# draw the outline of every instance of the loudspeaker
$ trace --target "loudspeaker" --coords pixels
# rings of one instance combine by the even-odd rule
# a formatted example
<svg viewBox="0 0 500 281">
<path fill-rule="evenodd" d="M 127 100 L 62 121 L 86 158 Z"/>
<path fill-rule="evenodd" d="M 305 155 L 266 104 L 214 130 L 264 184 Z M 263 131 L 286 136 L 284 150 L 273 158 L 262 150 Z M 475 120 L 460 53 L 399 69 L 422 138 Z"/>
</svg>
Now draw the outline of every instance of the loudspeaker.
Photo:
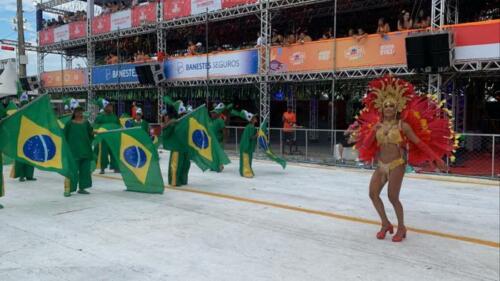
<svg viewBox="0 0 500 281">
<path fill-rule="evenodd" d="M 429 37 L 430 59 L 430 65 L 432 68 L 445 67 L 449 67 L 451 63 L 452 55 L 450 49 L 452 42 L 450 33 L 438 33 L 440 34 L 435 34 Z"/>
<path fill-rule="evenodd" d="M 40 86 L 40 84 L 37 76 L 32 76 L 28 77 L 23 77 L 19 79 L 20 81 L 21 87 L 23 90 L 24 91 L 32 91 L 38 89 Z"/>
<path fill-rule="evenodd" d="M 139 65 L 135 67 L 138 78 L 140 84 L 157 85 L 164 81 L 165 79 L 163 68 L 163 65 L 159 63 L 151 63 L 153 64 Z"/>
<path fill-rule="evenodd" d="M 414 68 L 418 70 L 429 67 L 435 70 L 440 67 L 446 67 L 450 66 L 453 54 L 450 50 L 452 43 L 451 33 L 445 32 L 446 33 L 430 34 L 420 34 L 409 36 L 405 39 L 407 62 L 408 68 Z"/>
<path fill-rule="evenodd" d="M 415 36 L 413 37 L 407 37 L 405 41 L 406 45 L 406 49 L 407 61 L 408 68 L 416 68 L 418 69 L 427 67 L 426 54 L 426 36 Z"/>
<path fill-rule="evenodd" d="M 150 68 L 148 65 L 137 65 L 139 66 L 135 66 L 136 73 L 140 84 L 154 84 L 154 80 L 151 73 Z"/>
<path fill-rule="evenodd" d="M 23 91 L 29 91 L 30 86 L 28 80 L 28 78 L 27 77 L 18 78 L 20 79 L 20 81 L 21 87 Z"/>
</svg>

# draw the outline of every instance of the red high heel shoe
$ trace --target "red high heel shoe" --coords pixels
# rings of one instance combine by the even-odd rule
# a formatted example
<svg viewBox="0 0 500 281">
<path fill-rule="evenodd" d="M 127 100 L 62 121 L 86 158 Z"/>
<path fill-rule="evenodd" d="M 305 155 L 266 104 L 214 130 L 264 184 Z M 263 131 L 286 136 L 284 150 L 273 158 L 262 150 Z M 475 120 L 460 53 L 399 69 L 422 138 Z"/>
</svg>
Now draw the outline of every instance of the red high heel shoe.
<svg viewBox="0 0 500 281">
<path fill-rule="evenodd" d="M 406 238 L 407 229 L 405 228 L 403 228 L 405 229 L 400 232 L 396 233 L 392 238 L 392 242 L 402 242 L 402 240 Z"/>
<path fill-rule="evenodd" d="M 385 239 L 386 233 L 389 232 L 391 234 L 393 234 L 393 225 L 389 224 L 388 226 L 382 227 L 382 229 L 376 234 L 376 238 L 380 240 L 381 240 Z"/>
</svg>

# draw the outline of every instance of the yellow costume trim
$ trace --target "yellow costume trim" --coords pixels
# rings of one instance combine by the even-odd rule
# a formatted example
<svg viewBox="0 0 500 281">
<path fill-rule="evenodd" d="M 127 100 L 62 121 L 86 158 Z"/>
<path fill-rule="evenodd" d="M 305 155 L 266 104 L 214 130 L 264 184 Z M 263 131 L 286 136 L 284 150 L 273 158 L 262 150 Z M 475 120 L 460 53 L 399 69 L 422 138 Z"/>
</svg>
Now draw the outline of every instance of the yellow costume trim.
<svg viewBox="0 0 500 281">
<path fill-rule="evenodd" d="M 249 156 L 248 153 L 243 153 L 243 176 L 247 178 L 253 178 L 254 176 L 253 172 L 250 166 Z"/>
<path fill-rule="evenodd" d="M 170 164 L 171 181 L 171 185 L 173 186 L 177 186 L 177 176 L 178 166 L 179 156 L 179 152 L 171 152 L 172 154 L 172 160 Z"/>
<path fill-rule="evenodd" d="M 13 163 L 11 168 L 10 177 L 10 178 L 14 179 L 16 178 L 15 163 Z"/>
</svg>

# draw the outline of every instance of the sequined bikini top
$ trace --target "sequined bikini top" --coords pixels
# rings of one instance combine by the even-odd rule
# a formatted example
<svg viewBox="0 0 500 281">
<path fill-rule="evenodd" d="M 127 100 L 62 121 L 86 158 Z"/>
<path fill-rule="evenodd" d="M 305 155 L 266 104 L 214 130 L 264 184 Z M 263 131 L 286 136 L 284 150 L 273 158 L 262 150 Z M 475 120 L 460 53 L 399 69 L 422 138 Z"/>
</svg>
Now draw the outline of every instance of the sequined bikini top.
<svg viewBox="0 0 500 281">
<path fill-rule="evenodd" d="M 399 121 L 398 126 L 395 122 L 387 123 L 383 123 L 381 128 L 378 129 L 376 133 L 376 138 L 379 145 L 392 144 L 400 145 L 403 141 L 403 139 L 401 135 L 401 121 Z"/>
</svg>

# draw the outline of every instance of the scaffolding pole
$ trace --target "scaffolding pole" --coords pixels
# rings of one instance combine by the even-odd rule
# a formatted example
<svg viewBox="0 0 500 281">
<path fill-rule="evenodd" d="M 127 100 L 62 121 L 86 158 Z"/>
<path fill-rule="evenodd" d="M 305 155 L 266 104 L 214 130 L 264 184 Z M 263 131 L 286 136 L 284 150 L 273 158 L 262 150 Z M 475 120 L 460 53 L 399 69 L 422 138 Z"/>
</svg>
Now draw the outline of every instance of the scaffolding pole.
<svg viewBox="0 0 500 281">
<path fill-rule="evenodd" d="M 261 35 L 264 46 L 259 46 L 259 52 L 260 80 L 259 84 L 260 104 L 260 121 L 261 125 L 264 121 L 269 121 L 270 115 L 270 100 L 269 69 L 269 64 L 270 50 L 269 45 L 271 42 L 271 18 L 269 8 L 269 0 L 262 0 L 260 3 L 260 7 L 261 11 L 260 15 L 261 23 Z"/>
</svg>

